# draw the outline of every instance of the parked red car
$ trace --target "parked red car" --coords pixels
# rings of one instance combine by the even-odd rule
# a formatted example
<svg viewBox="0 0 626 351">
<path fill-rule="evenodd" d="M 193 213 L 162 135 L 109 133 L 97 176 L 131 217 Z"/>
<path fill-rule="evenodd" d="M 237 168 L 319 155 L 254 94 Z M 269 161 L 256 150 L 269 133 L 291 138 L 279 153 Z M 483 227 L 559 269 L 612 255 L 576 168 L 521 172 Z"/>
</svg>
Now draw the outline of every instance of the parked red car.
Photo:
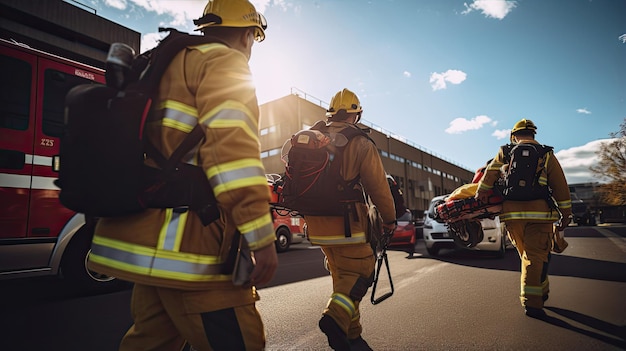
<svg viewBox="0 0 626 351">
<path fill-rule="evenodd" d="M 417 238 L 416 234 L 415 225 L 410 221 L 399 221 L 390 242 L 389 247 L 405 247 L 411 257 L 413 255 L 415 251 L 415 246 Z"/>
</svg>

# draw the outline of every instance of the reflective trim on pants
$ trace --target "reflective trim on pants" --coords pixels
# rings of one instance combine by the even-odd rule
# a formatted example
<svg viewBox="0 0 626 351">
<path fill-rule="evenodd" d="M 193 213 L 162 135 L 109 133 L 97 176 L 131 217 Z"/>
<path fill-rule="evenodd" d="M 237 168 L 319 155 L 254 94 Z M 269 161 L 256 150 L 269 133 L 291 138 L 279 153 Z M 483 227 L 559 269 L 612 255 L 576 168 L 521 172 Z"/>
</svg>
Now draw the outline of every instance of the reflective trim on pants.
<svg viewBox="0 0 626 351">
<path fill-rule="evenodd" d="M 333 281 L 333 292 L 332 297 L 324 310 L 323 314 L 331 316 L 335 320 L 339 326 L 347 335 L 349 339 L 354 339 L 361 335 L 362 329 L 360 321 L 359 303 L 371 284 L 371 280 L 373 276 L 375 261 L 372 249 L 368 243 L 352 245 L 322 246 L 322 249 L 328 260 L 328 265 Z M 338 304 L 334 298 L 338 296 L 347 298 L 351 301 L 353 308 L 347 308 L 345 303 Z M 358 296 L 351 296 L 358 292 Z"/>
</svg>

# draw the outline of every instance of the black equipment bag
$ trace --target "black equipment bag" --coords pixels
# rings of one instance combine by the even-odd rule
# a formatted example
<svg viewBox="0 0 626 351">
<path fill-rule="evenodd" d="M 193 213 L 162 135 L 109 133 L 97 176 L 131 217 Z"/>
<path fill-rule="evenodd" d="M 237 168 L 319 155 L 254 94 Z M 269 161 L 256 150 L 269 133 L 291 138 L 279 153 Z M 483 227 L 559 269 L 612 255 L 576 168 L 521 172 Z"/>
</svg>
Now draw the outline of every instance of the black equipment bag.
<svg viewBox="0 0 626 351">
<path fill-rule="evenodd" d="M 128 215 L 149 208 L 168 208 L 186 206 L 200 214 L 205 213 L 204 224 L 219 217 L 215 198 L 207 178 L 201 168 L 181 162 L 182 157 L 203 139 L 204 133 L 201 126 L 197 124 L 168 160 L 144 137 L 144 128 L 149 116 L 153 99 L 156 95 L 161 77 L 175 55 L 188 46 L 221 41 L 215 38 L 187 34 L 171 29 L 160 29 L 171 32 L 156 48 L 134 58 L 130 82 L 122 91 L 102 84 L 87 84 L 74 87 L 66 94 L 65 131 L 61 138 L 59 178 L 54 182 L 61 189 L 59 199 L 63 205 L 74 211 L 97 217 L 110 217 Z M 157 163 L 159 169 L 149 167 L 143 164 L 146 158 L 151 158 Z"/>
<path fill-rule="evenodd" d="M 345 145 L 335 147 L 334 153 L 329 149 L 325 142 L 319 142 L 318 138 L 326 138 L 320 134 L 326 133 L 328 128 L 324 122 L 320 121 L 308 130 L 298 132 L 291 138 L 291 149 L 289 150 L 285 176 L 283 177 L 282 191 L 279 204 L 287 208 L 294 210 L 303 215 L 326 216 L 345 216 L 351 203 L 360 202 L 364 203 L 365 199 L 362 189 L 358 186 L 359 178 L 348 182 L 341 177 L 340 172 Z M 348 141 L 358 135 L 369 136 L 359 129 L 349 127 L 339 131 Z"/>
<path fill-rule="evenodd" d="M 546 162 L 546 156 L 552 149 L 552 147 L 528 143 L 520 143 L 518 144 L 509 144 L 502 147 L 503 154 L 505 155 L 505 162 L 507 162 L 505 174 L 500 183 L 496 185 L 496 189 L 500 191 L 505 200 L 524 201 L 542 199 L 548 200 L 550 195 L 547 184 L 540 184 L 539 179 Z"/>
</svg>

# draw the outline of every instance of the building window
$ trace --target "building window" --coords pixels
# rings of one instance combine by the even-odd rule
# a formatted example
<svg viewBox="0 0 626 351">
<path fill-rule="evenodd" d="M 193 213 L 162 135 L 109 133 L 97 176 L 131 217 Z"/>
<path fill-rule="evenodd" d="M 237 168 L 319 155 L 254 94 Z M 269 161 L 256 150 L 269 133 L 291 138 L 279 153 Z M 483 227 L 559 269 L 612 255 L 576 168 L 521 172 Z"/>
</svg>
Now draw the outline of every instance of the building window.
<svg viewBox="0 0 626 351">
<path fill-rule="evenodd" d="M 404 158 L 394 154 L 390 154 L 390 158 L 396 161 L 404 163 L 405 159 Z"/>
<path fill-rule="evenodd" d="M 265 135 L 276 132 L 276 126 L 269 126 L 271 127 L 264 128 L 260 130 L 260 135 Z"/>
<path fill-rule="evenodd" d="M 389 157 L 389 155 L 386 151 L 382 150 L 380 150 L 381 156 L 385 157 Z"/>
<path fill-rule="evenodd" d="M 29 125 L 31 87 L 32 79 L 32 66 L 27 62 L 14 58 L 2 55 L 0 58 L 0 65 L 3 69 L 0 73 L 0 86 L 1 90 L 0 99 L 0 128 L 5 128 L 17 130 L 27 130 Z"/>
<path fill-rule="evenodd" d="M 269 151 L 269 156 L 273 156 L 281 154 L 280 153 L 280 149 L 278 148 L 270 150 Z"/>
</svg>

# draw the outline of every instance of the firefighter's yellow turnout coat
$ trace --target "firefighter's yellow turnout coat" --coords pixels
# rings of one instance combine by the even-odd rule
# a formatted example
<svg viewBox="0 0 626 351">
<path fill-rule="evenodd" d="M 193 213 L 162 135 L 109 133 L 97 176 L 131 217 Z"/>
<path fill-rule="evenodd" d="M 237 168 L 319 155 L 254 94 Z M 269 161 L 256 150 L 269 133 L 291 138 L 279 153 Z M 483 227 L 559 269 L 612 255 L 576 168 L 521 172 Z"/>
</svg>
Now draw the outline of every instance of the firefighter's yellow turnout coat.
<svg viewBox="0 0 626 351">
<path fill-rule="evenodd" d="M 220 207 L 221 218 L 207 226 L 203 226 L 198 216 L 185 208 L 149 209 L 135 215 L 118 218 L 101 218 L 97 224 L 89 262 L 89 269 L 143 285 L 189 292 L 192 299 L 185 303 L 186 313 L 199 313 L 219 310 L 236 306 L 253 305 L 258 298 L 255 288 L 235 286 L 231 280 L 231 274 L 224 273 L 223 267 L 234 235 L 241 235 L 252 251 L 274 244 L 275 236 L 269 209 L 270 198 L 264 168 L 260 159 L 260 145 L 258 137 L 258 105 L 246 55 L 217 42 L 186 48 L 175 57 L 162 78 L 159 90 L 159 99 L 153 103 L 155 120 L 146 127 L 146 135 L 167 158 L 197 123 L 202 124 L 206 139 L 185 156 L 184 162 L 201 166 L 209 180 Z"/>
<path fill-rule="evenodd" d="M 368 243 L 366 236 L 367 216 L 367 204 L 357 203 L 357 211 L 350 214 L 350 236 L 346 236 L 343 216 L 336 217 L 306 216 L 309 241 L 315 245 L 320 245 L 328 261 L 328 267 L 333 279 L 333 293 L 323 313 L 332 317 L 347 335 L 349 339 L 356 339 L 361 333 L 359 304 L 372 282 L 375 260 L 372 249 Z M 389 223 L 395 221 L 395 210 L 394 203 L 378 151 L 374 143 L 364 136 L 353 137 L 345 148 L 340 172 L 344 180 L 349 181 L 360 176 L 360 183 L 379 210 L 383 221 Z M 346 128 L 358 128 L 353 124 L 342 122 L 330 122 L 330 132 L 334 133 Z"/>
</svg>

